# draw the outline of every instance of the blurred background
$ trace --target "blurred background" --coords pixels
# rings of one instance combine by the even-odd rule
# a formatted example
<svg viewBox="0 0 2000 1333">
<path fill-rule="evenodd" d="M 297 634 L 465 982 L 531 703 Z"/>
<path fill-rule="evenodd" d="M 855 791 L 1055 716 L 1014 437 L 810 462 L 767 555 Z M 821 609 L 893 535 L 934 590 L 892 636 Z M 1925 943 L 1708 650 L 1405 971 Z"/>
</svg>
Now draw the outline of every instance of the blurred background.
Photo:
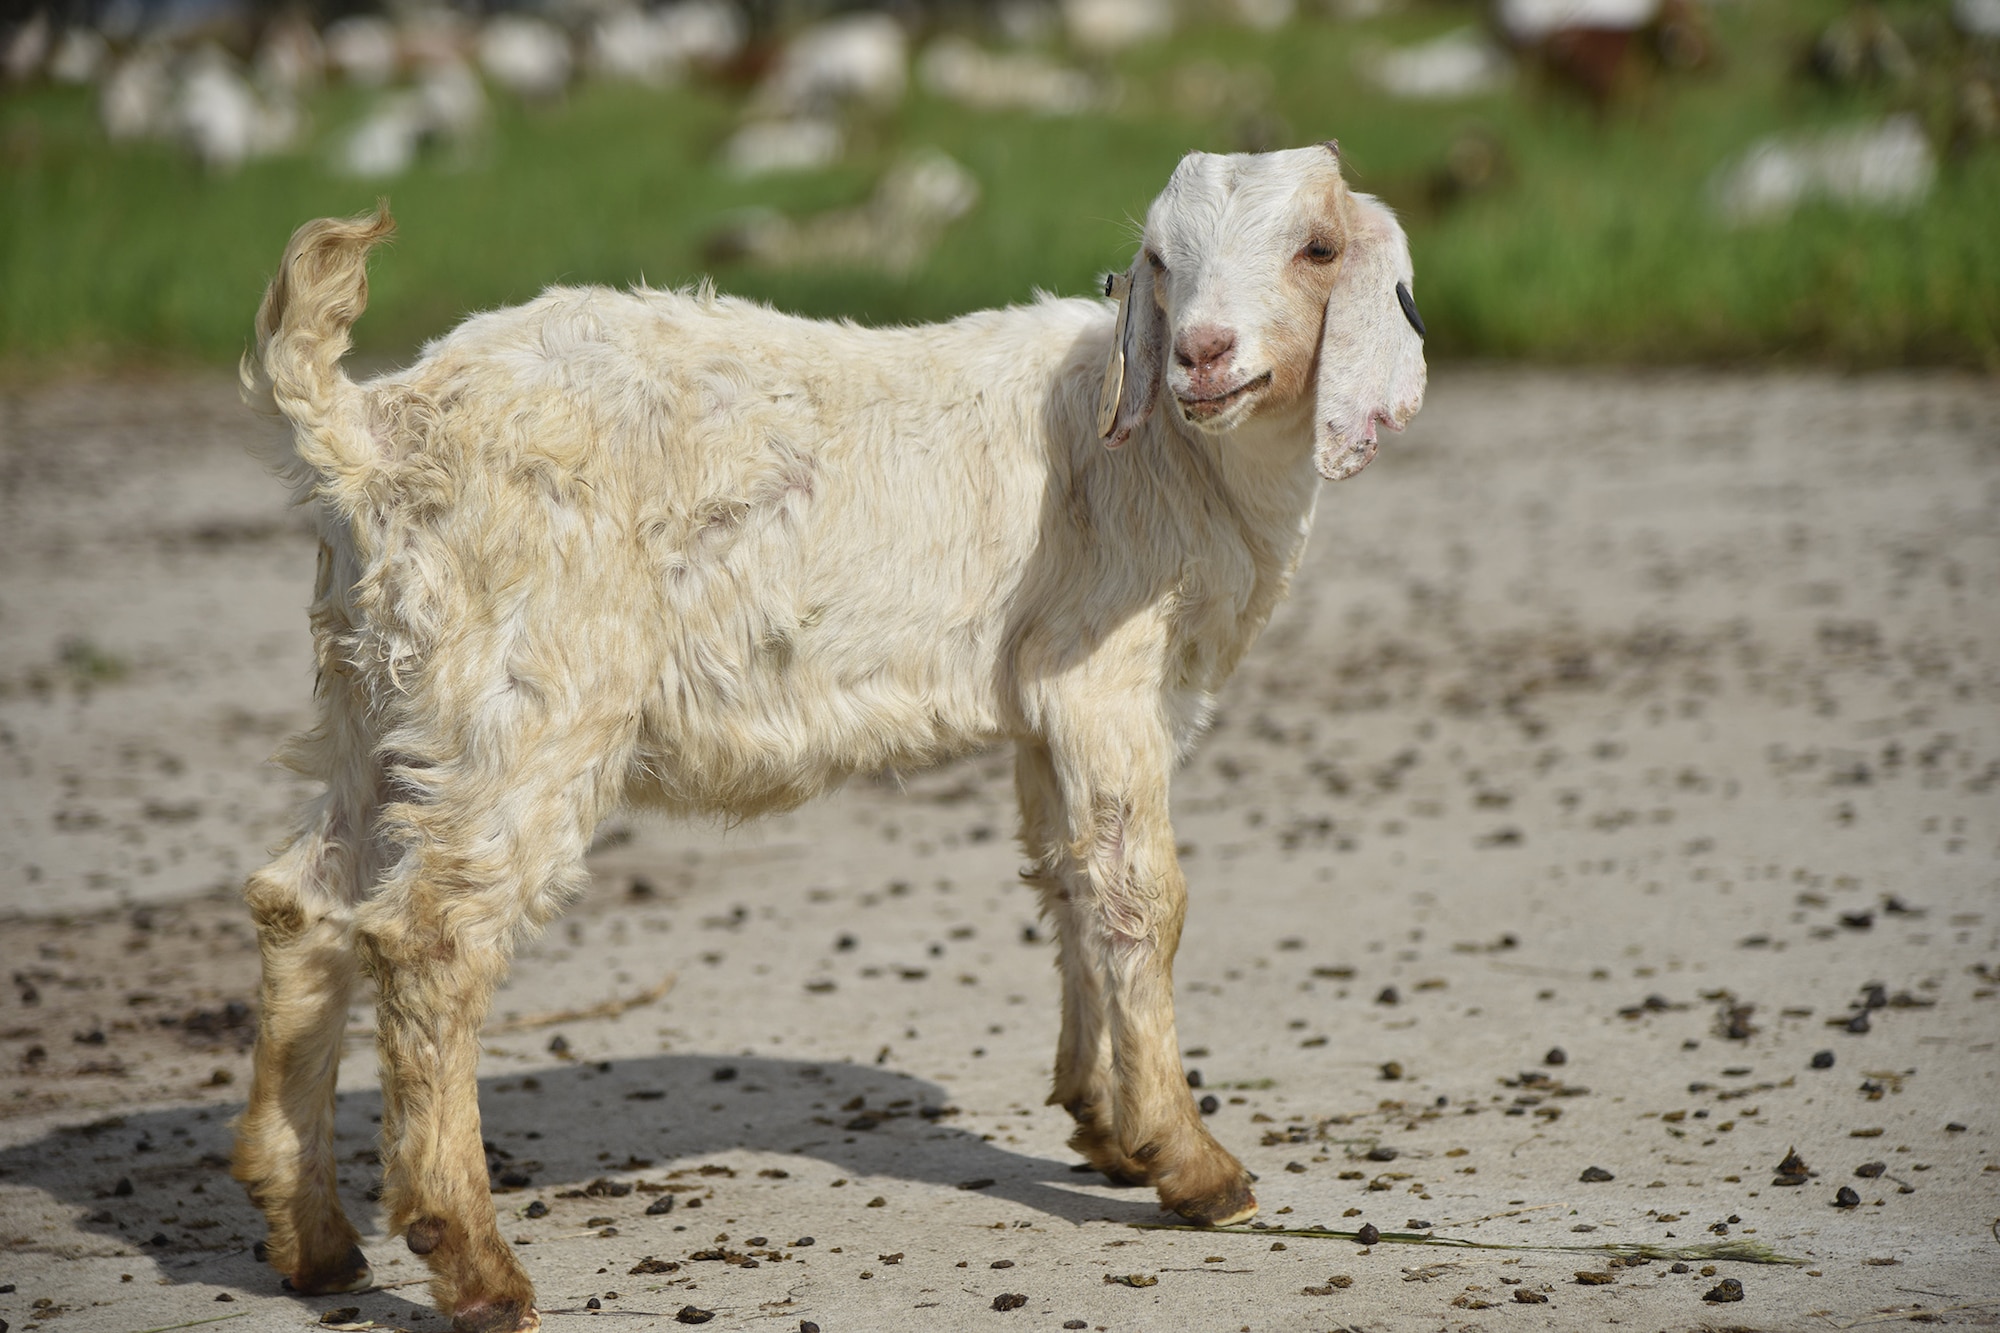
<svg viewBox="0 0 2000 1333">
<path fill-rule="evenodd" d="M 6 0 L 0 40 L 0 368 L 228 362 L 241 353 L 261 287 L 297 222 L 390 200 L 402 226 L 358 335 L 364 355 L 401 358 L 472 310 L 525 299 L 550 282 L 680 285 L 700 278 L 804 312 L 879 322 L 936 318 L 1049 290 L 1075 295 L 1130 256 L 1138 217 L 1184 150 L 1260 150 L 1338 137 L 1351 182 L 1392 202 L 1410 230 L 1433 356 L 1621 362 L 1757 361 L 2000 367 L 2000 0 L 900 0 L 852 5 L 826 0 L 527 0 L 506 4 L 415 0 Z"/>
</svg>

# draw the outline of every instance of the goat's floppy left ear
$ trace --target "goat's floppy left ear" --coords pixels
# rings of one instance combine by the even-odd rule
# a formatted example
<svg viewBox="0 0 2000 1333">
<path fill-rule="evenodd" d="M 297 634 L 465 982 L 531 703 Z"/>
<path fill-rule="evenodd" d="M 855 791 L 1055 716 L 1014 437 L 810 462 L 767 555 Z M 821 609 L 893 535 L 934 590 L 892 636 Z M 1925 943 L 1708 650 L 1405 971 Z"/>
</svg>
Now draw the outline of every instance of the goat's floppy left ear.
<svg viewBox="0 0 2000 1333">
<path fill-rule="evenodd" d="M 1315 412 L 1315 465 L 1327 480 L 1342 480 L 1359 472 L 1377 453 L 1379 426 L 1399 431 L 1421 407 L 1426 383 L 1422 324 L 1411 293 L 1412 267 L 1405 235 L 1390 211 L 1368 195 L 1354 194 L 1349 240 L 1327 305 L 1319 359 Z"/>
<path fill-rule="evenodd" d="M 1118 313 L 1099 398 L 1098 433 L 1107 447 L 1117 449 L 1153 412 L 1165 369 L 1165 321 L 1155 296 L 1155 275 L 1142 250 L 1126 273 L 1112 275 L 1107 282 L 1106 295 L 1118 299 Z"/>
</svg>

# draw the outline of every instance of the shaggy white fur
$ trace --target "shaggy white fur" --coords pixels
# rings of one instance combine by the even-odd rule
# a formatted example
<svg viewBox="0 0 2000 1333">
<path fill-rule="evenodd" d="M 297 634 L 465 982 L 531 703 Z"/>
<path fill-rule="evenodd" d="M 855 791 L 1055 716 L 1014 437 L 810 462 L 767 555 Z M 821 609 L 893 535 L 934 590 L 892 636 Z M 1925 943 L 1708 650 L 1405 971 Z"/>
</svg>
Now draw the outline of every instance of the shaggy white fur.
<svg viewBox="0 0 2000 1333">
<path fill-rule="evenodd" d="M 289 847 L 247 887 L 264 951 L 263 1026 L 234 1168 L 270 1219 L 269 1260 L 303 1291 L 352 1288 L 369 1273 L 332 1190 L 331 1102 L 341 1020 L 358 965 L 376 981 L 384 1084 L 385 1201 L 392 1225 L 432 1265 L 436 1298 L 464 1331 L 536 1327 L 532 1285 L 493 1225 L 476 1106 L 476 1032 L 515 943 L 585 887 L 584 850 L 599 820 L 631 804 L 741 818 L 796 805 L 859 771 L 915 767 L 1007 740 L 1016 744 L 1024 841 L 1061 949 L 1065 1009 L 1053 1096 L 1077 1118 L 1075 1147 L 1114 1178 L 1150 1182 L 1182 1216 L 1220 1224 L 1255 1212 L 1247 1174 L 1204 1128 L 1184 1082 L 1174 1032 L 1170 971 L 1187 899 L 1168 816 L 1168 776 L 1204 726 L 1219 688 L 1285 591 L 1306 539 L 1320 479 L 1354 473 L 1422 401 L 1422 347 L 1395 289 L 1411 280 L 1407 247 L 1390 213 L 1341 182 L 1337 152 L 1329 145 L 1254 157 L 1189 156 L 1153 206 L 1120 303 L 1049 299 L 922 328 L 876 330 L 804 320 L 711 293 L 553 289 L 531 304 L 470 318 L 405 371 L 356 385 L 338 367 L 365 296 L 365 253 L 391 229 L 387 215 L 301 227 L 259 314 L 260 370 L 296 433 L 297 482 L 318 512 L 323 548 L 313 613 L 322 721 L 289 749 L 289 762 L 326 784 Z"/>
</svg>

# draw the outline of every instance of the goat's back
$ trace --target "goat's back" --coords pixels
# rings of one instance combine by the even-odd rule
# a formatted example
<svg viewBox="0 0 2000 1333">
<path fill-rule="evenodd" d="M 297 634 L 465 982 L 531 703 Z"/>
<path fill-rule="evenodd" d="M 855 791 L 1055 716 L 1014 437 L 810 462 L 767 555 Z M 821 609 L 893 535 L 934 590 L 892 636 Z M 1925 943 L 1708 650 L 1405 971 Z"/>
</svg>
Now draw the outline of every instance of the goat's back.
<svg viewBox="0 0 2000 1333">
<path fill-rule="evenodd" d="M 625 761 L 630 797 L 741 816 L 797 803 L 857 769 L 924 764 L 1018 729 L 1008 658 L 1030 600 L 1076 584 L 1076 522 L 1066 478 L 1097 450 L 1085 423 L 1110 324 L 1101 305 L 1055 300 L 917 329 L 871 330 L 786 317 L 756 304 L 702 294 L 558 289 L 523 307 L 477 316 L 428 348 L 417 366 L 362 386 L 383 472 L 372 511 L 329 530 L 366 548 L 346 619 L 341 657 L 397 683 L 371 692 L 391 710 L 394 749 L 442 763 L 466 751 L 581 736 Z"/>
</svg>

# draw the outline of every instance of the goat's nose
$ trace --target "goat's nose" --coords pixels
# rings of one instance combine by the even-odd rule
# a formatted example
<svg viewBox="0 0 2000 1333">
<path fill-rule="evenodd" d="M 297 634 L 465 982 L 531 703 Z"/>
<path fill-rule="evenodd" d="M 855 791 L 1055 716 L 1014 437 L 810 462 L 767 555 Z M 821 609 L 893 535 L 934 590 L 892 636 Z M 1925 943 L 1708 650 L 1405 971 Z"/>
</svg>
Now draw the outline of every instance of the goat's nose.
<svg viewBox="0 0 2000 1333">
<path fill-rule="evenodd" d="M 1231 330 L 1212 325 L 1205 325 L 1187 330 L 1175 343 L 1176 358 L 1182 366 L 1197 370 L 1212 370 L 1229 357 L 1236 344 L 1236 334 Z"/>
</svg>

